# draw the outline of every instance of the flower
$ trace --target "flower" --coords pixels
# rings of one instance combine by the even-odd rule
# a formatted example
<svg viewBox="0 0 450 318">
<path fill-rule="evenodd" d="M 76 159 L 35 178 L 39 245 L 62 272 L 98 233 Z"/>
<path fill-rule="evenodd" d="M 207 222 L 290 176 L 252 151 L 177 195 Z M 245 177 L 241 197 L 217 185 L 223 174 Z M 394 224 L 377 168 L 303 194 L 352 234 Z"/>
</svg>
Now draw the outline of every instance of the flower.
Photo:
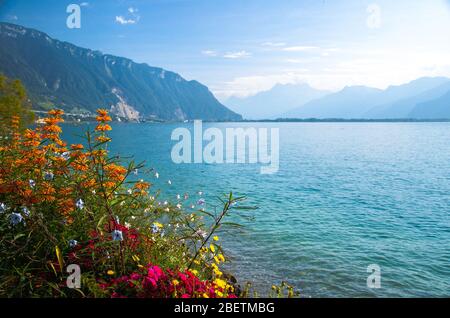
<svg viewBox="0 0 450 318">
<path fill-rule="evenodd" d="M 59 156 L 63 159 L 66 160 L 70 159 L 70 153 L 68 152 L 64 152 Z"/>
<path fill-rule="evenodd" d="M 76 202 L 76 207 L 80 210 L 82 210 L 84 207 L 84 203 L 82 199 L 78 199 Z"/>
<path fill-rule="evenodd" d="M 54 176 L 55 175 L 51 172 L 45 172 L 44 177 L 44 178 L 46 181 L 50 181 L 53 180 Z"/>
<path fill-rule="evenodd" d="M 30 179 L 29 182 L 30 187 L 33 188 L 36 186 L 36 182 L 34 180 Z"/>
<path fill-rule="evenodd" d="M 107 274 L 111 276 L 115 274 L 116 273 L 112 270 L 108 270 L 107 273 Z"/>
<path fill-rule="evenodd" d="M 154 222 L 151 227 L 152 233 L 154 234 L 158 233 L 163 226 L 161 223 L 155 222 Z"/>
<path fill-rule="evenodd" d="M 12 213 L 10 216 L 10 221 L 12 225 L 16 225 L 22 222 L 23 220 L 23 218 L 21 214 L 19 213 Z"/>
<path fill-rule="evenodd" d="M 212 244 L 210 244 L 210 248 L 211 252 L 215 253 L 215 246 Z"/>
<path fill-rule="evenodd" d="M 123 235 L 122 231 L 118 230 L 114 230 L 112 233 L 112 240 L 115 241 L 123 241 Z"/>
<path fill-rule="evenodd" d="M 0 203 L 0 213 L 1 213 L 5 212 L 7 208 L 5 204 L 4 203 Z"/>
<path fill-rule="evenodd" d="M 206 199 L 201 198 L 197 201 L 197 205 L 204 205 L 206 201 L 204 200 Z"/>
<path fill-rule="evenodd" d="M 157 171 L 155 174 L 156 179 L 157 178 L 159 178 L 159 173 Z"/>
<path fill-rule="evenodd" d="M 171 180 L 168 180 L 167 182 L 170 186 L 172 184 Z"/>
<path fill-rule="evenodd" d="M 218 236 L 214 236 L 213 239 L 214 241 L 218 241 L 219 239 L 219 237 Z"/>
<path fill-rule="evenodd" d="M 22 211 L 24 215 L 28 217 L 30 214 L 30 210 L 26 207 L 22 207 Z"/>
<path fill-rule="evenodd" d="M 78 245 L 78 241 L 77 241 L 73 239 L 70 239 L 68 243 L 70 248 L 73 248 L 77 246 Z"/>
</svg>

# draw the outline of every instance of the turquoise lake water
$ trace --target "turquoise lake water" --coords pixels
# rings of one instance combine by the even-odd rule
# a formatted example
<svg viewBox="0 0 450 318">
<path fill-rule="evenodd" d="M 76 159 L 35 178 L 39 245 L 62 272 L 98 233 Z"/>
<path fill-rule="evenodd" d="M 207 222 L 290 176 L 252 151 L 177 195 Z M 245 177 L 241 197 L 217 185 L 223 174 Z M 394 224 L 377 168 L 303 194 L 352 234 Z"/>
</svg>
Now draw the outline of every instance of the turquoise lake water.
<svg viewBox="0 0 450 318">
<path fill-rule="evenodd" d="M 278 173 L 270 175 L 260 175 L 260 165 L 248 164 L 174 164 L 170 155 L 174 142 L 170 137 L 173 129 L 180 127 L 192 128 L 192 124 L 118 124 L 113 124 L 111 151 L 125 155 L 134 155 L 137 161 L 144 160 L 160 174 L 159 180 L 152 176 L 145 179 L 155 183 L 155 189 L 161 189 L 166 197 L 175 200 L 175 194 L 189 192 L 192 198 L 200 198 L 196 192 L 202 191 L 209 209 L 217 203 L 215 197 L 230 191 L 247 196 L 249 205 L 257 205 L 259 209 L 249 212 L 253 220 L 238 219 L 246 227 L 240 231 L 232 229 L 221 235 L 221 241 L 232 262 L 227 267 L 243 282 L 249 280 L 262 292 L 269 290 L 272 284 L 285 280 L 296 286 L 304 297 L 329 297 L 450 296 L 450 123 L 204 123 L 204 127 L 278 127 L 280 134 L 280 165 Z M 371 289 L 366 286 L 367 268 L 372 263 L 381 267 L 381 289 Z M 65 138 L 73 142 L 80 139 L 74 136 L 86 130 L 86 125 L 74 126 L 66 125 Z"/>
</svg>

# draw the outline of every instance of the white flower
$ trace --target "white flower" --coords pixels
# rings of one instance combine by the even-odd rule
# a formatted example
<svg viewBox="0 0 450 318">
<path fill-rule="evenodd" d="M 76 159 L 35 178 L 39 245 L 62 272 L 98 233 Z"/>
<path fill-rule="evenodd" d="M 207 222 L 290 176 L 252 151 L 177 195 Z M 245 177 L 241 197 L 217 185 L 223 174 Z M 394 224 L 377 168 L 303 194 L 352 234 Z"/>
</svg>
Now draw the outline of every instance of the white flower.
<svg viewBox="0 0 450 318">
<path fill-rule="evenodd" d="M 198 229 L 200 230 L 197 230 L 196 234 L 204 238 L 206 238 L 207 234 L 204 230 Z"/>
<path fill-rule="evenodd" d="M 175 206 L 179 209 L 181 209 L 182 205 L 179 203 Z"/>
<path fill-rule="evenodd" d="M 112 233 L 112 237 L 113 241 L 123 241 L 123 235 L 122 231 L 118 230 L 114 230 Z"/>
<path fill-rule="evenodd" d="M 163 210 L 166 212 L 170 212 L 170 209 L 168 207 Z"/>
<path fill-rule="evenodd" d="M 7 208 L 5 204 L 4 203 L 0 203 L 0 213 L 4 213 L 5 212 Z"/>
<path fill-rule="evenodd" d="M 75 248 L 73 247 L 77 246 L 78 242 L 76 240 L 72 239 L 68 242 L 70 248 Z"/>
<path fill-rule="evenodd" d="M 127 192 L 128 194 L 132 194 L 133 190 L 132 192 L 132 189 L 128 189 Z"/>
<path fill-rule="evenodd" d="M 196 206 L 192 204 L 191 207 L 191 209 L 194 209 L 195 207 Z"/>
<path fill-rule="evenodd" d="M 92 194 L 96 195 L 94 194 L 96 194 L 96 190 L 92 190 Z"/>
<path fill-rule="evenodd" d="M 204 193 L 201 191 L 199 191 L 198 194 L 200 196 Z"/>
<path fill-rule="evenodd" d="M 131 224 L 127 222 L 125 222 L 124 226 L 128 229 L 132 228 L 131 227 Z"/>
<path fill-rule="evenodd" d="M 180 200 L 181 198 L 180 194 L 177 194 L 176 196 L 177 200 Z"/>
<path fill-rule="evenodd" d="M 153 223 L 151 227 L 152 233 L 154 234 L 158 233 L 160 229 L 159 224 L 155 223 Z"/>
<path fill-rule="evenodd" d="M 157 178 L 159 178 L 159 173 L 157 171 L 155 174 L 156 179 Z"/>
<path fill-rule="evenodd" d="M 28 217 L 30 214 L 30 210 L 26 207 L 22 207 L 22 211 L 24 215 Z"/>
<path fill-rule="evenodd" d="M 170 186 L 172 184 L 171 180 L 168 180 L 167 182 Z"/>
<path fill-rule="evenodd" d="M 70 159 L 70 153 L 68 152 L 64 152 L 59 156 L 63 159 L 66 160 Z"/>
<path fill-rule="evenodd" d="M 30 179 L 29 182 L 30 187 L 33 188 L 36 186 L 36 182 L 34 180 Z"/>
<path fill-rule="evenodd" d="M 44 177 L 45 180 L 48 181 L 49 181 L 53 180 L 54 176 L 54 174 L 53 173 L 48 171 L 49 172 L 45 172 Z"/>
<path fill-rule="evenodd" d="M 16 225 L 22 222 L 23 220 L 23 218 L 21 214 L 19 213 L 12 213 L 10 216 L 10 221 L 12 225 Z"/>
<path fill-rule="evenodd" d="M 82 210 L 84 207 L 84 203 L 82 199 L 78 199 L 76 202 L 76 207 L 80 210 Z"/>
<path fill-rule="evenodd" d="M 163 203 L 164 205 L 168 205 L 168 201 L 164 201 Z"/>
</svg>

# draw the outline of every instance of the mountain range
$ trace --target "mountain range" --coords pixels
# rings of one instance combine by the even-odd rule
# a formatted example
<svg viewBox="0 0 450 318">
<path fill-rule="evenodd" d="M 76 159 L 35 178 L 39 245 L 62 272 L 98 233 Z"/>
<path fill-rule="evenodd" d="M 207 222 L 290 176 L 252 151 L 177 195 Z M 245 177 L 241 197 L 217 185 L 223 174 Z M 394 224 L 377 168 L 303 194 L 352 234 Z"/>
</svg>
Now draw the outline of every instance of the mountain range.
<svg viewBox="0 0 450 318">
<path fill-rule="evenodd" d="M 306 84 L 277 84 L 270 90 L 261 92 L 255 95 L 246 98 L 232 97 L 228 98 L 224 103 L 231 109 L 241 114 L 245 119 L 270 119 L 275 118 L 281 114 L 313 100 L 320 98 L 330 93 L 329 91 L 317 90 Z"/>
<path fill-rule="evenodd" d="M 92 112 L 99 108 L 107 108 L 115 115 L 129 119 L 154 118 L 165 120 L 186 120 L 193 119 L 216 120 L 240 120 L 241 116 L 222 105 L 205 86 L 194 80 L 185 80 L 179 74 L 145 64 L 136 63 L 129 59 L 101 53 L 101 52 L 83 48 L 51 38 L 43 32 L 10 23 L 0 23 L 0 72 L 11 78 L 18 78 L 24 83 L 34 108 L 40 110 L 58 107 L 70 112 Z"/>
<path fill-rule="evenodd" d="M 312 118 L 325 119 L 330 118 L 353 119 L 450 119 L 450 79 L 443 77 L 423 77 L 402 85 L 390 86 L 385 90 L 363 86 L 348 86 L 337 92 L 329 92 L 316 90 L 306 84 L 294 85 L 277 85 L 270 90 L 245 98 L 230 98 L 225 102 L 231 109 L 241 112 L 246 119 L 299 118 Z"/>
</svg>

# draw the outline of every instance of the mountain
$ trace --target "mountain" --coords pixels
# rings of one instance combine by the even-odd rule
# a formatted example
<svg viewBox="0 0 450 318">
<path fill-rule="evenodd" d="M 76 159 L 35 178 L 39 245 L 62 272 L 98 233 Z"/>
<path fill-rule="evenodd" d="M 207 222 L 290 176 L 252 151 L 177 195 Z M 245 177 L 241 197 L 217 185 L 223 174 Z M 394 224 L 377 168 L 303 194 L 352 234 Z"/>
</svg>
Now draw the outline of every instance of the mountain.
<svg viewBox="0 0 450 318">
<path fill-rule="evenodd" d="M 300 107 L 285 114 L 280 115 L 281 118 L 359 118 L 360 114 L 362 114 L 372 107 L 372 106 L 367 103 L 381 92 L 381 90 L 362 86 L 355 86 L 351 87 L 346 87 L 342 90 L 336 93 L 333 93 L 319 99 L 311 101 Z"/>
<path fill-rule="evenodd" d="M 314 99 L 320 98 L 330 93 L 329 92 L 315 89 L 306 84 L 277 84 L 271 89 L 246 98 L 231 97 L 225 101 L 226 105 L 233 110 L 243 115 L 244 118 L 249 119 L 267 119 L 274 118 L 281 113 L 283 113 L 306 103 Z"/>
<path fill-rule="evenodd" d="M 413 118 L 426 119 L 446 119 L 450 118 L 450 89 L 448 92 L 440 97 L 436 99 L 426 102 L 417 104 L 412 110 L 410 114 Z"/>
<path fill-rule="evenodd" d="M 411 112 L 417 104 L 435 99 L 443 95 L 450 90 L 450 81 L 448 78 L 440 77 L 433 78 L 425 77 L 416 80 L 404 85 L 390 87 L 382 94 L 385 95 L 391 93 L 395 94 L 394 98 L 394 102 L 379 105 L 374 107 L 365 114 L 364 117 L 377 119 L 384 118 L 412 118 Z"/>
<path fill-rule="evenodd" d="M 414 118 L 411 112 L 417 104 L 423 102 L 431 100 L 441 96 L 450 90 L 450 80 L 443 77 L 424 77 L 402 85 L 391 86 L 384 90 L 360 86 L 347 87 L 340 91 L 326 96 L 320 99 L 312 101 L 292 111 L 280 116 L 284 118 L 336 118 L 353 119 L 357 118 L 372 119 Z"/>
<path fill-rule="evenodd" d="M 240 120 L 241 116 L 231 111 L 219 102 L 205 86 L 195 80 L 187 81 L 178 74 L 159 68 L 133 62 L 132 60 L 78 47 L 72 44 L 53 39 L 43 32 L 8 23 L 0 23 L 0 72 L 11 78 L 19 78 L 26 87 L 34 108 L 43 110 L 53 107 L 59 107 L 67 111 L 93 111 L 98 108 L 108 108 L 116 115 L 133 119 L 148 117 L 170 120 L 200 119 L 209 120 Z"/>
</svg>

